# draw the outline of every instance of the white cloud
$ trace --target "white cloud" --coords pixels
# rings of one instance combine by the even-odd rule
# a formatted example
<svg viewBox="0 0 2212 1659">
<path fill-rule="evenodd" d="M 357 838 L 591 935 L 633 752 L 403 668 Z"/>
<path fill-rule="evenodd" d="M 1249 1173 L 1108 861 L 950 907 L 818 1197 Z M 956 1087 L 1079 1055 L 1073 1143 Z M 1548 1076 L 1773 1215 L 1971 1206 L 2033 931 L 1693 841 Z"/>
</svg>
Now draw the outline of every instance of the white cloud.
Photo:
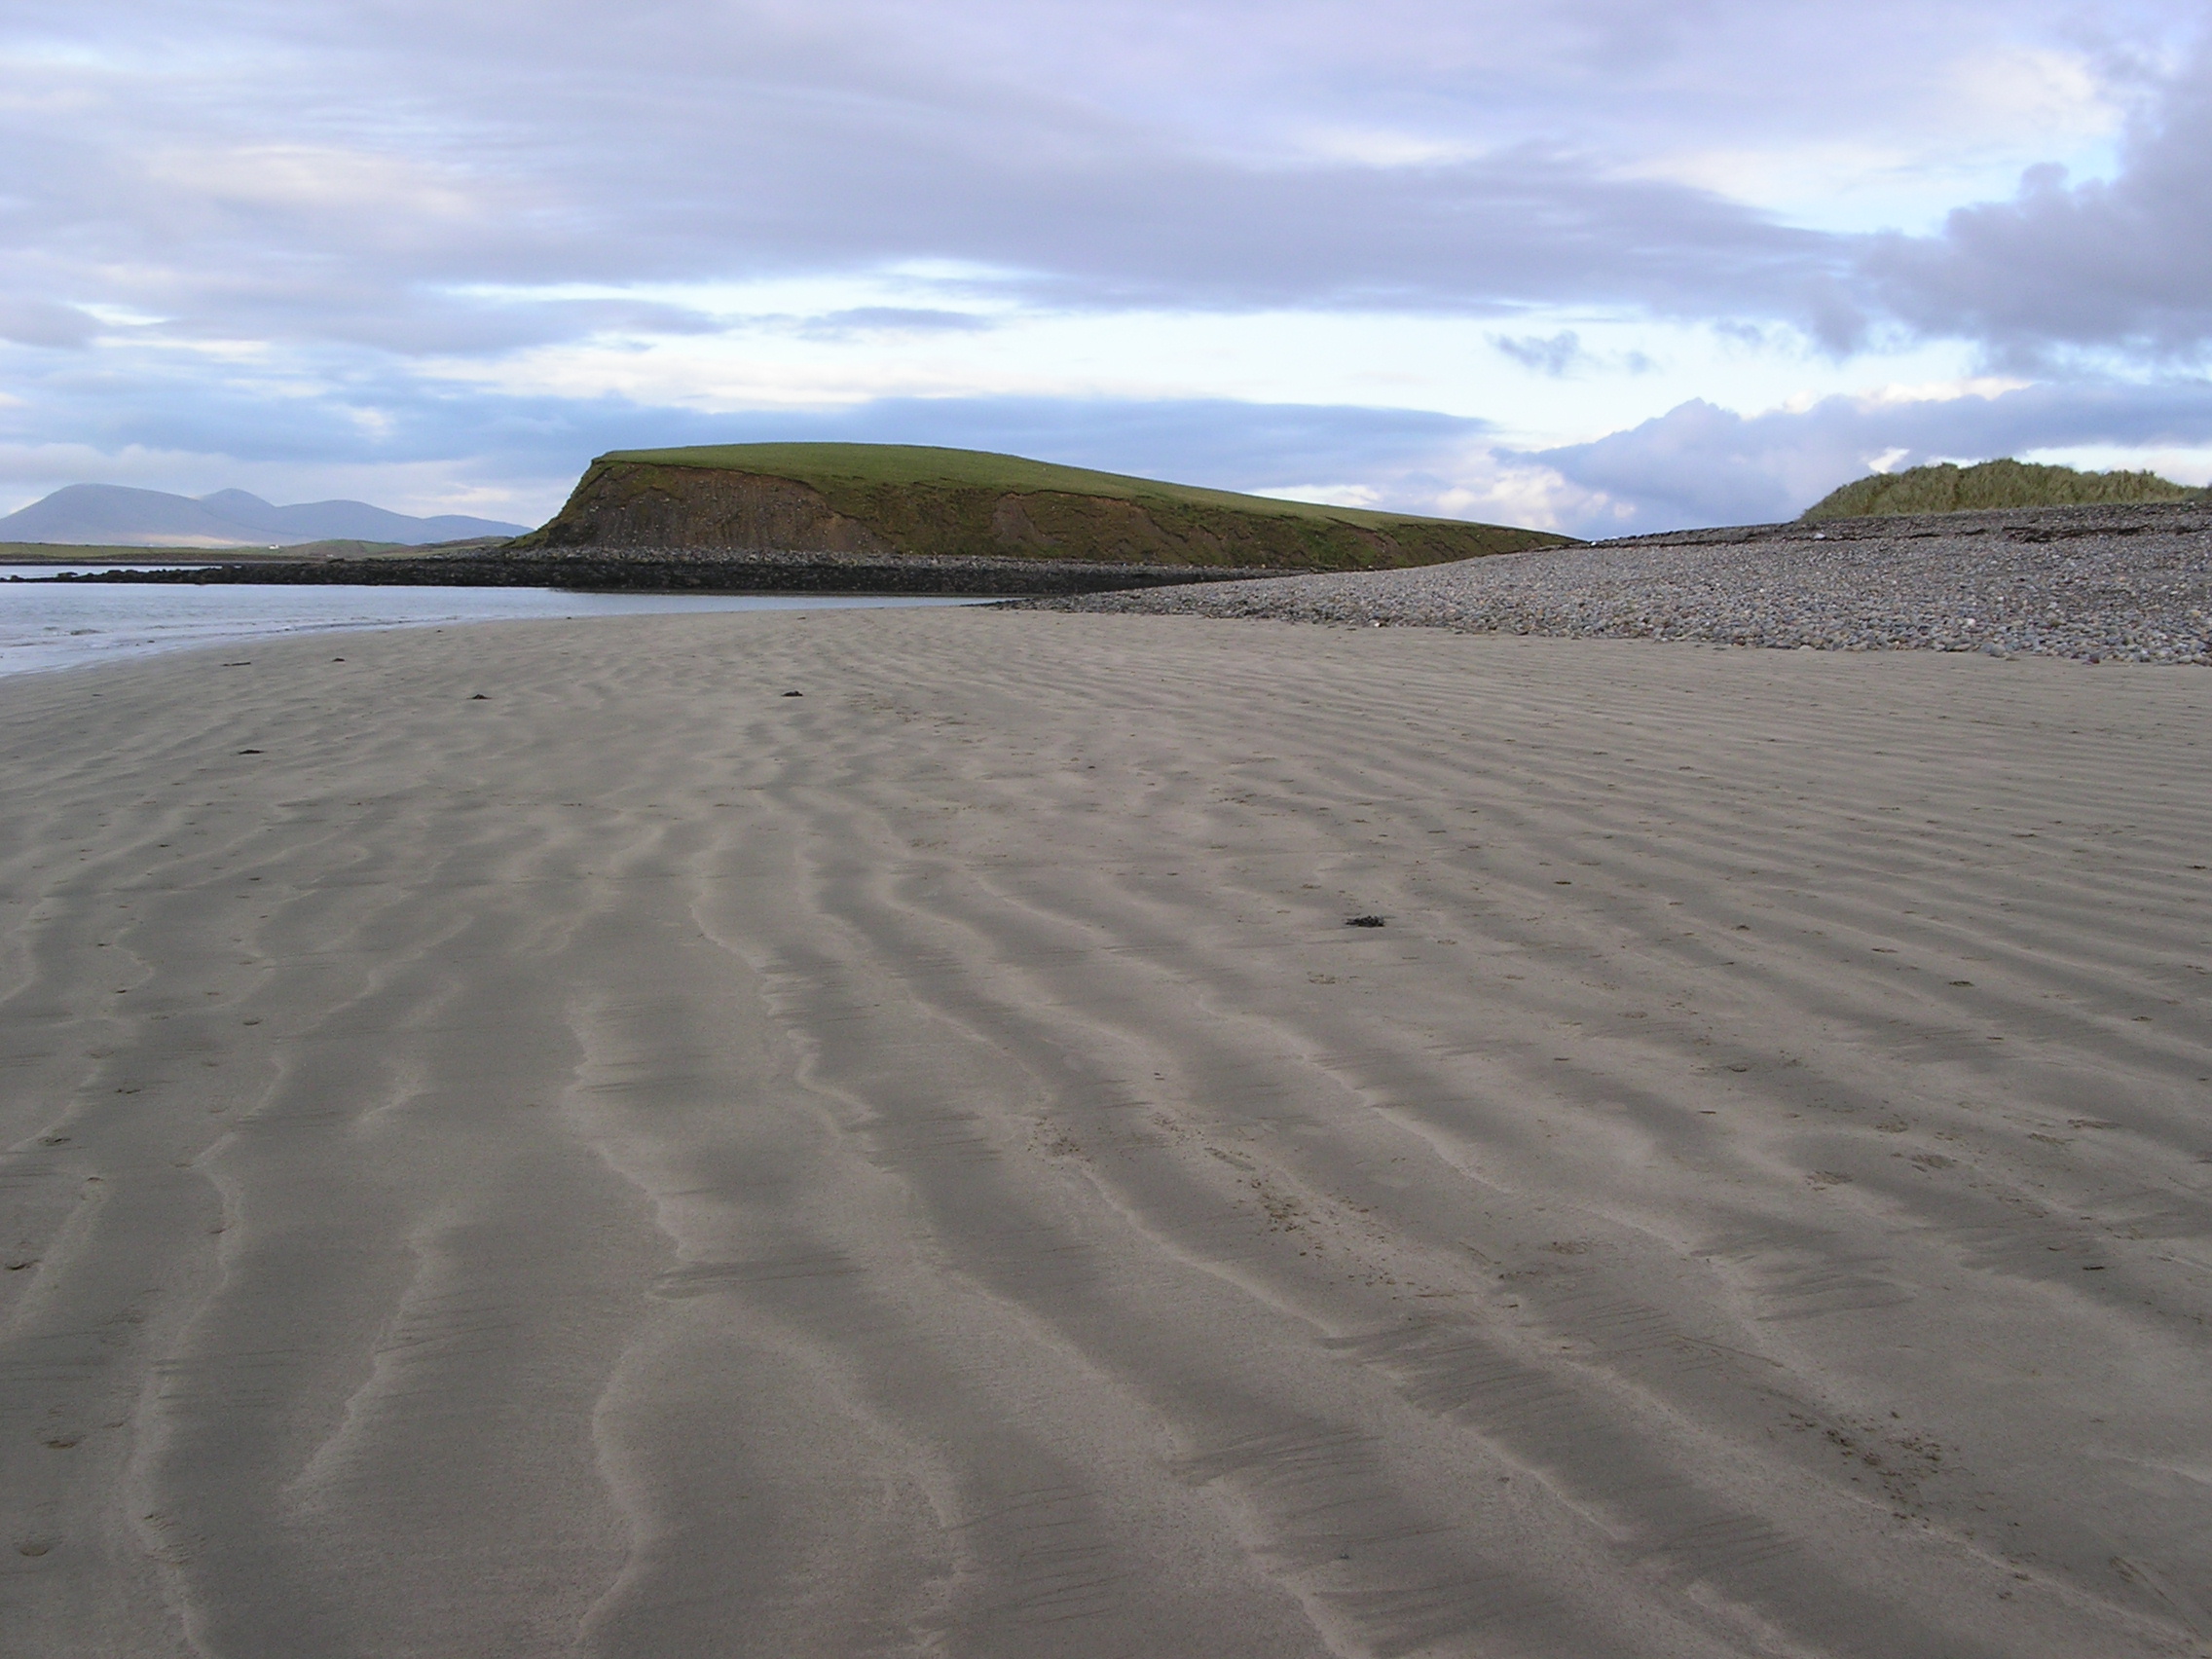
<svg viewBox="0 0 2212 1659">
<path fill-rule="evenodd" d="M 2045 45 L 2014 44 L 1961 55 L 1946 77 L 1956 96 L 1953 119 L 1957 127 L 2017 142 L 2032 141 L 2046 151 L 2051 144 L 2110 138 L 2120 131 L 2127 112 L 2125 100 L 2083 54 Z"/>
<path fill-rule="evenodd" d="M 2065 465 L 2087 471 L 2150 470 L 2178 483 L 2200 487 L 2212 484 L 2212 441 L 2190 445 L 2160 444 L 2148 445 L 2100 443 L 2048 445 L 2022 450 L 2015 459 L 2042 463 Z"/>
<path fill-rule="evenodd" d="M 2031 380 L 2013 376 L 1973 375 L 1909 383 L 1886 382 L 1869 387 L 1857 394 L 1865 401 L 1876 404 L 1917 404 L 1970 397 L 1989 398 L 2024 388 L 2034 384 Z"/>
</svg>

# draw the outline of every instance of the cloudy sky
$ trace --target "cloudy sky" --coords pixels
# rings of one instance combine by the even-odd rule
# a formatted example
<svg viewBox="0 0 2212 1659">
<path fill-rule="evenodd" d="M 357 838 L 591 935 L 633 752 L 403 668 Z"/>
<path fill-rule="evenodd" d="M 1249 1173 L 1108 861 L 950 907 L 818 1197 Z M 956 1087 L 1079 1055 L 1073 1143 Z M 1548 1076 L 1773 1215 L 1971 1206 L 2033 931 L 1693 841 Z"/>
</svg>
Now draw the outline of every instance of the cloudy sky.
<svg viewBox="0 0 2212 1659">
<path fill-rule="evenodd" d="M 595 452 L 629 445 L 816 436 L 973 445 L 1194 482 L 1604 533 L 1785 517 L 1866 468 L 2009 454 L 2212 481 L 2212 8 L 2151 0 L 9 0 L 0 42 L 0 511 L 83 480 L 541 520 Z"/>
</svg>

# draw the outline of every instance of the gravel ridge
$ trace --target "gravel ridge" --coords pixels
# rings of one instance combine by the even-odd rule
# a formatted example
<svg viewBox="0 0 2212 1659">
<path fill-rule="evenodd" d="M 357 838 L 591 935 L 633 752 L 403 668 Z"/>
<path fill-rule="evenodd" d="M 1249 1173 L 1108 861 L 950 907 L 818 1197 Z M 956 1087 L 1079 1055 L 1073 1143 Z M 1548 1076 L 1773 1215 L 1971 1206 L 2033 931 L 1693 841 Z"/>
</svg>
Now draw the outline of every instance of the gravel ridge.
<svg viewBox="0 0 2212 1659">
<path fill-rule="evenodd" d="M 1429 626 L 1468 632 L 1681 640 L 1781 648 L 1944 650 L 2212 666 L 2212 505 L 2194 501 L 1857 519 L 1685 531 L 1391 571 L 1300 576 L 1144 593 L 1109 593 L 1018 602 L 1035 608 L 1279 619 L 1361 626 Z"/>
</svg>

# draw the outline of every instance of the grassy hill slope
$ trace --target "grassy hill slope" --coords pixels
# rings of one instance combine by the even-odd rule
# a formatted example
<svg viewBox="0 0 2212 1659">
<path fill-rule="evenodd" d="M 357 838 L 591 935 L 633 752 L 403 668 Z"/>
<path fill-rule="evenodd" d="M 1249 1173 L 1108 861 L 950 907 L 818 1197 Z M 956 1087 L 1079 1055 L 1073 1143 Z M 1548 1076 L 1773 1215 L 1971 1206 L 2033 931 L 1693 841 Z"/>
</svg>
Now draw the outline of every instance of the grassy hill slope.
<svg viewBox="0 0 2212 1659">
<path fill-rule="evenodd" d="M 2184 500 L 2201 498 L 2205 494 L 2148 472 L 2084 472 L 2065 466 L 2025 463 L 2006 458 L 1963 468 L 1950 463 L 1917 467 L 1894 474 L 1874 474 L 1835 490 L 1800 516 L 1803 522 L 1854 517 L 2128 502 Z"/>
<path fill-rule="evenodd" d="M 611 452 L 595 460 L 559 516 L 514 545 L 517 552 L 589 546 L 1040 558 L 1124 563 L 1349 569 L 1423 564 L 1563 543 L 1570 539 L 1536 531 L 1260 498 L 974 451 L 914 446 L 806 442 Z"/>
</svg>

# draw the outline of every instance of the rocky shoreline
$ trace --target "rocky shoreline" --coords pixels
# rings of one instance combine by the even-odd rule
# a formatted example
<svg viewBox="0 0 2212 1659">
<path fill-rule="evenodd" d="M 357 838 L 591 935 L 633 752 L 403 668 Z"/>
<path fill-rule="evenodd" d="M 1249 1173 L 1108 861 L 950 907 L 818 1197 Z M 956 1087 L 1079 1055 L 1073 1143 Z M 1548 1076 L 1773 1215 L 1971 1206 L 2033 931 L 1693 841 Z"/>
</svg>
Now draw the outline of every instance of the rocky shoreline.
<svg viewBox="0 0 2212 1659">
<path fill-rule="evenodd" d="M 1104 594 L 1029 602 L 1061 609 L 1186 613 L 1370 626 L 1423 626 L 1470 632 L 1696 641 L 1765 647 L 1844 650 L 1926 649 L 2212 666 L 2212 505 L 2190 503 L 2093 506 L 1798 523 L 1671 533 L 1410 570 L 1307 576 L 1182 594 Z"/>
<path fill-rule="evenodd" d="M 976 557 L 912 557 L 827 552 L 758 553 L 654 548 L 595 548 L 555 554 L 490 554 L 282 561 L 205 565 L 165 570 L 116 569 L 12 580 L 129 583 L 527 587 L 597 592 L 793 593 L 1016 597 L 1064 596 L 1207 582 L 1275 579 L 1287 572 L 1249 568 L 1138 565 Z"/>
</svg>

